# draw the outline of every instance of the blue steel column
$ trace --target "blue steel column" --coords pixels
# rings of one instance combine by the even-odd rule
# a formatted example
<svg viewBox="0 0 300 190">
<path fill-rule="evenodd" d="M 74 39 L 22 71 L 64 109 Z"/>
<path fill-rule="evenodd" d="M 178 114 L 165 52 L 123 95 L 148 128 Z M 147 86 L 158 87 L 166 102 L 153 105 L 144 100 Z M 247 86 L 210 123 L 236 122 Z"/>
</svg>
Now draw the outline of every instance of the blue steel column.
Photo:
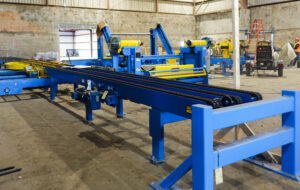
<svg viewBox="0 0 300 190">
<path fill-rule="evenodd" d="M 206 60 L 206 58 L 205 58 L 207 54 L 207 48 L 204 46 L 200 46 L 201 50 L 202 51 L 200 51 L 196 54 L 200 54 L 200 56 L 199 60 L 197 60 L 199 64 L 197 64 L 197 67 L 203 67 L 207 65 Z"/>
<path fill-rule="evenodd" d="M 294 142 L 289 144 L 282 147 L 282 171 L 283 171 L 295 176 L 299 176 L 300 174 L 300 91 L 283 91 L 282 94 L 284 96 L 293 96 L 294 98 L 294 111 L 288 113 L 282 114 L 282 126 L 286 126 L 293 127 L 294 129 Z"/>
<path fill-rule="evenodd" d="M 134 55 L 135 53 L 134 59 L 134 63 L 133 67 L 135 75 L 136 74 L 141 75 L 143 74 L 141 70 L 141 58 L 136 56 L 136 53 L 141 52 L 141 48 L 140 47 L 136 47 L 134 50 Z"/>
<path fill-rule="evenodd" d="M 192 106 L 192 160 L 193 186 L 193 190 L 213 190 L 214 185 L 213 177 L 214 167 L 213 144 L 213 124 L 212 119 L 213 111 L 212 107 L 208 106 L 200 105 Z"/>
<path fill-rule="evenodd" d="M 118 100 L 116 101 L 118 101 L 116 107 L 116 113 L 118 118 L 123 118 L 124 115 L 123 110 L 123 99 L 119 97 L 118 96 Z"/>
<path fill-rule="evenodd" d="M 112 56 L 112 62 L 113 66 L 112 64 L 114 70 L 117 72 L 119 71 L 119 57 L 117 56 Z"/>
<path fill-rule="evenodd" d="M 150 109 L 152 110 L 149 110 L 149 131 L 150 135 L 152 138 L 152 156 L 150 159 L 154 164 L 158 164 L 164 161 L 164 125 L 162 121 L 162 112 L 159 111 L 154 109 Z"/>
<path fill-rule="evenodd" d="M 99 58 L 102 62 L 103 60 L 103 36 L 101 36 L 98 40 L 98 60 Z"/>
<path fill-rule="evenodd" d="M 92 121 L 93 119 L 93 114 L 91 106 L 91 104 L 90 100 L 86 100 L 85 104 L 86 114 L 86 122 L 88 123 Z"/>
<path fill-rule="evenodd" d="M 151 31 L 150 29 L 150 54 L 152 55 L 156 55 L 158 54 L 157 45 L 157 31 L 156 29 L 152 29 Z"/>
<path fill-rule="evenodd" d="M 49 80 L 51 80 L 50 93 L 50 99 L 51 101 L 55 100 L 55 97 L 57 93 L 58 89 L 58 84 L 56 79 L 52 78 Z"/>
</svg>

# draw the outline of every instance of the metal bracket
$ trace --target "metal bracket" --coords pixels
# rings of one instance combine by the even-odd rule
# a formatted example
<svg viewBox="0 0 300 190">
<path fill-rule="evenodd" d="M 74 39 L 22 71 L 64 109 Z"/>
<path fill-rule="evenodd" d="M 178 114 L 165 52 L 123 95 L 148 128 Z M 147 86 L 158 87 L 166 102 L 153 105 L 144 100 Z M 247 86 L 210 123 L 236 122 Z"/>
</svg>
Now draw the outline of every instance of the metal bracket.
<svg viewBox="0 0 300 190">
<path fill-rule="evenodd" d="M 153 156 L 149 156 L 148 159 L 152 164 L 157 165 L 162 163 L 166 161 L 164 160 L 160 160 Z"/>
</svg>

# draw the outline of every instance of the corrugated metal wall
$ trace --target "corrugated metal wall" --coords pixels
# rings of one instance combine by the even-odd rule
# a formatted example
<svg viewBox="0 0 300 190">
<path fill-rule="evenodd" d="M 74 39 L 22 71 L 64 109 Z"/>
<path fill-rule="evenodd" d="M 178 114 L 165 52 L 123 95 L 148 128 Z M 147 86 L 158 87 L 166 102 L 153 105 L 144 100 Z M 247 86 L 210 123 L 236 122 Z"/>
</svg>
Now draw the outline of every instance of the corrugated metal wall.
<svg viewBox="0 0 300 190">
<path fill-rule="evenodd" d="M 191 3 L 183 2 L 167 1 L 163 0 L 159 2 L 159 9 L 158 7 L 159 12 L 173 13 L 188 14 L 193 14 L 193 4 Z"/>
<path fill-rule="evenodd" d="M 111 9 L 126 10 L 130 10 L 145 11 L 149 11 L 154 12 L 156 8 L 156 0 L 120 0 L 111 0 L 110 3 L 110 7 Z"/>
<path fill-rule="evenodd" d="M 197 4 L 195 8 L 195 13 L 198 14 L 203 14 L 215 12 L 225 10 L 231 9 L 232 7 L 232 1 L 230 0 L 214 0 L 212 1 L 208 1 L 204 2 L 204 1 Z"/>
<path fill-rule="evenodd" d="M 46 4 L 46 0 L 0 0 L 0 2 L 15 3 L 30 4 L 40 4 L 44 5 Z"/>
<path fill-rule="evenodd" d="M 252 6 L 265 5 L 274 3 L 278 3 L 290 1 L 291 0 L 248 0 L 248 6 Z"/>
<path fill-rule="evenodd" d="M 67 6 L 75 7 L 79 7 L 96 8 L 107 8 L 107 0 L 74 0 L 48 0 L 49 5 Z"/>
<path fill-rule="evenodd" d="M 107 0 L 48 0 L 48 5 L 59 6 L 89 8 L 109 9 L 122 10 L 143 11 L 152 12 L 156 12 L 156 0 L 109 0 L 109 4 Z M 159 0 L 158 7 L 158 12 L 167 13 L 189 14 L 193 14 L 193 0 Z M 14 3 L 29 4 L 37 4 L 46 5 L 47 0 L 0 0 L 0 2 Z"/>
</svg>

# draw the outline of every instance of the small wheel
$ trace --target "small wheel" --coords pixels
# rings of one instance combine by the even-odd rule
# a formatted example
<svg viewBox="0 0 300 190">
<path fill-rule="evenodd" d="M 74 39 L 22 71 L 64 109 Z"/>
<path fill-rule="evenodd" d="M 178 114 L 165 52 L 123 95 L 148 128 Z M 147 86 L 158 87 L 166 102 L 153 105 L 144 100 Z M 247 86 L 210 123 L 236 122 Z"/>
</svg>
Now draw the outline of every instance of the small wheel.
<svg viewBox="0 0 300 190">
<path fill-rule="evenodd" d="M 283 67 L 279 67 L 278 70 L 278 77 L 282 77 L 283 75 Z"/>
</svg>

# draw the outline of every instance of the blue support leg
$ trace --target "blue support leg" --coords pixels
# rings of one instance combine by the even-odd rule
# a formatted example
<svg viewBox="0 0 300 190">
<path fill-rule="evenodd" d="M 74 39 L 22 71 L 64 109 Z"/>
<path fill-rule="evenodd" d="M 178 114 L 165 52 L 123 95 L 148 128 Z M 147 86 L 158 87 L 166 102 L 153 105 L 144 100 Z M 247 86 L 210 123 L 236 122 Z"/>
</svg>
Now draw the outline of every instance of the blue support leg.
<svg viewBox="0 0 300 190">
<path fill-rule="evenodd" d="M 53 84 L 51 85 L 50 94 L 50 100 L 53 101 L 55 100 L 55 97 L 57 93 L 58 89 L 58 85 L 57 84 Z"/>
<path fill-rule="evenodd" d="M 300 129 L 300 93 L 299 91 L 283 91 L 282 94 L 284 96 L 293 96 L 294 98 L 294 111 L 283 114 L 282 115 L 282 126 L 284 126 L 293 127 L 294 131 L 294 142 L 286 145 L 282 147 L 282 171 L 294 176 L 299 180 L 300 180 Z"/>
<path fill-rule="evenodd" d="M 226 74 L 226 63 L 221 63 L 222 65 L 223 74 Z"/>
<path fill-rule="evenodd" d="M 116 113 L 118 118 L 123 118 L 124 117 L 123 108 L 123 99 L 122 99 L 118 97 L 118 101 L 116 107 Z"/>
<path fill-rule="evenodd" d="M 149 125 L 150 135 L 152 138 L 152 155 L 149 159 L 152 163 L 157 164 L 164 162 L 164 125 L 162 122 L 162 112 L 159 111 L 154 109 L 151 109 L 149 112 Z"/>
<path fill-rule="evenodd" d="M 193 171 L 192 169 L 193 175 L 193 190 L 213 190 L 214 185 L 213 180 L 214 165 L 213 144 L 213 124 L 212 126 L 213 111 L 212 107 L 208 106 L 200 105 L 192 106 L 192 163 Z"/>
<path fill-rule="evenodd" d="M 91 105 L 90 107 L 89 103 L 87 103 L 85 104 L 86 114 L 86 123 L 88 123 L 92 121 L 93 119 L 93 115 Z"/>
</svg>

